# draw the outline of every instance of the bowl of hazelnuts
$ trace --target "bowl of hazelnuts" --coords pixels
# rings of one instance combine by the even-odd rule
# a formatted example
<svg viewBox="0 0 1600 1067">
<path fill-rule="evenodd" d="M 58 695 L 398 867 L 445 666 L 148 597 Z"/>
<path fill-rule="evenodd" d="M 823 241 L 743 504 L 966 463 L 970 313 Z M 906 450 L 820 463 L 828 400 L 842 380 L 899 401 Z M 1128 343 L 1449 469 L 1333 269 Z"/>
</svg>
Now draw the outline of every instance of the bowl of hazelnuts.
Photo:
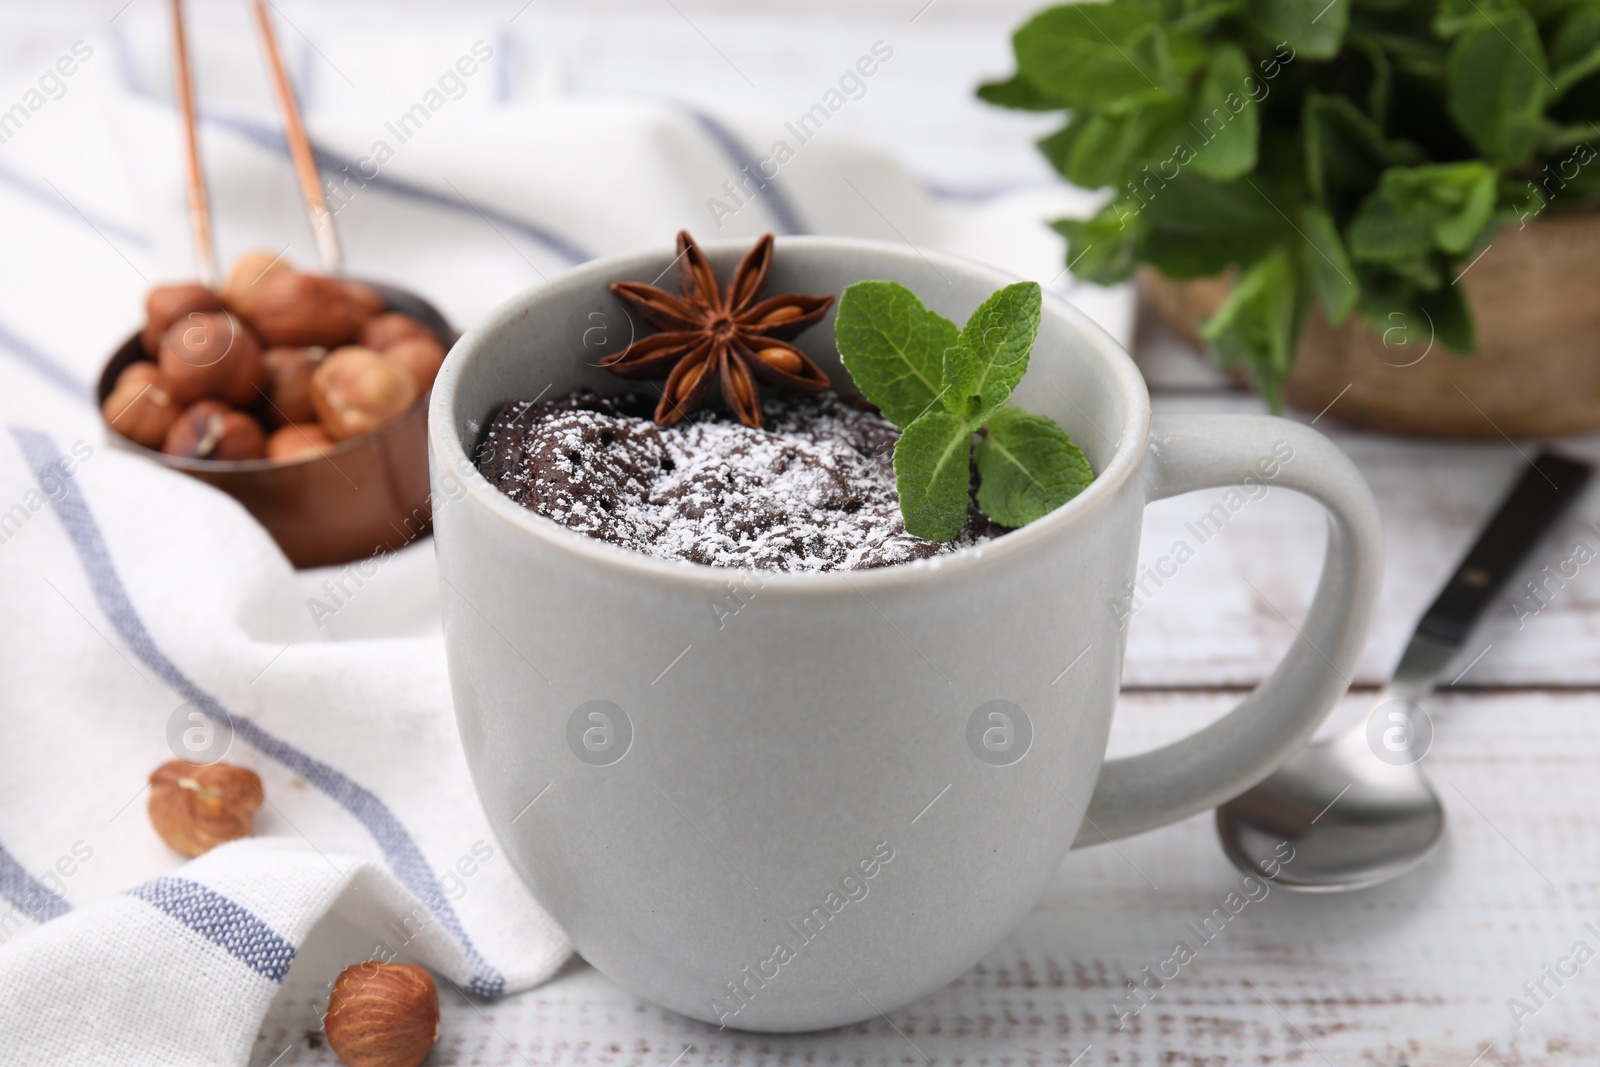
<svg viewBox="0 0 1600 1067">
<path fill-rule="evenodd" d="M 455 335 L 437 309 L 413 293 L 380 284 L 299 272 L 269 253 L 250 253 L 238 260 L 220 292 L 194 283 L 155 286 L 146 297 L 146 325 L 118 349 L 101 374 L 97 395 L 112 442 L 208 483 L 234 497 L 264 526 L 296 567 L 340 564 L 406 545 L 431 529 L 426 442 L 426 397 Z"/>
</svg>

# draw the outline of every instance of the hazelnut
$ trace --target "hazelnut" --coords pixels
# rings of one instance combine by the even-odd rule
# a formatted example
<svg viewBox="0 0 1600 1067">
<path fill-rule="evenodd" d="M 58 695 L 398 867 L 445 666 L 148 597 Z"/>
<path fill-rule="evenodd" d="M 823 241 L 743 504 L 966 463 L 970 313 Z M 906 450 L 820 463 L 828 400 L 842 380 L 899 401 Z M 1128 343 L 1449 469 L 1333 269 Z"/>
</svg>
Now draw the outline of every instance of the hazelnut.
<svg viewBox="0 0 1600 1067">
<path fill-rule="evenodd" d="M 333 347 L 352 341 L 372 315 L 365 306 L 352 299 L 344 284 L 335 278 L 289 272 L 269 278 L 257 285 L 250 322 L 268 346 L 314 346 Z"/>
<path fill-rule="evenodd" d="M 210 289 L 195 282 L 153 287 L 146 296 L 146 324 L 141 333 L 141 344 L 147 356 L 155 357 L 162 338 L 174 321 L 192 312 L 212 312 L 224 310 L 222 300 Z"/>
<path fill-rule="evenodd" d="M 293 273 L 293 268 L 283 259 L 281 254 L 258 250 L 247 253 L 236 261 L 222 289 L 222 299 L 228 309 L 249 320 L 254 312 L 257 294 L 265 282 L 272 278 Z"/>
<path fill-rule="evenodd" d="M 234 406 L 244 406 L 254 402 L 266 380 L 258 341 L 238 317 L 227 312 L 189 312 L 186 316 L 172 323 L 161 341 L 158 359 L 160 368 L 170 383 L 174 398 L 180 404 L 188 404 L 203 398 L 220 399 Z"/>
<path fill-rule="evenodd" d="M 323 1026 L 332 1051 L 350 1067 L 415 1067 L 423 1061 L 439 1037 L 439 1013 L 437 988 L 430 974 L 418 966 L 370 961 L 346 968 L 335 980 Z"/>
<path fill-rule="evenodd" d="M 265 454 L 268 459 L 287 461 L 327 453 L 336 444 L 318 424 L 288 424 L 274 431 L 266 440 Z"/>
<path fill-rule="evenodd" d="M 125 367 L 102 405 L 102 412 L 107 424 L 127 438 L 148 448 L 159 449 L 179 413 L 179 408 L 172 396 L 170 383 L 154 363 L 140 361 Z"/>
<path fill-rule="evenodd" d="M 395 342 L 383 352 L 384 357 L 405 369 L 414 381 L 419 395 L 429 391 L 446 355 L 443 346 L 431 336 L 425 337 L 412 337 Z"/>
<path fill-rule="evenodd" d="M 416 320 L 400 312 L 388 312 L 378 315 L 368 322 L 363 329 L 360 340 L 361 345 L 386 353 L 390 346 L 400 341 L 414 337 L 421 337 L 437 340 L 432 330 Z"/>
<path fill-rule="evenodd" d="M 419 396 L 414 380 L 406 370 L 377 352 L 360 346 L 349 346 L 335 351 L 324 359 L 313 374 L 311 394 L 313 406 L 323 427 L 334 441 L 343 440 L 378 428 L 406 411 Z"/>
<path fill-rule="evenodd" d="M 320 359 L 327 353 L 324 349 L 278 346 L 267 350 L 262 356 L 266 382 L 263 392 L 268 402 L 266 413 L 269 421 L 276 425 L 313 422 L 316 417 L 310 401 L 310 384 L 312 375 Z"/>
<path fill-rule="evenodd" d="M 253 815 L 265 799 L 259 775 L 246 768 L 220 762 L 203 765 L 174 760 L 161 765 L 150 777 L 151 791 L 147 808 L 151 824 L 167 845 L 185 856 L 196 857 L 218 845 L 252 834 Z"/>
<path fill-rule="evenodd" d="M 368 319 L 385 311 L 387 305 L 383 297 L 370 286 L 360 282 L 341 281 L 348 297 Z"/>
<path fill-rule="evenodd" d="M 261 459 L 264 454 L 264 434 L 258 422 L 247 414 L 229 409 L 225 404 L 214 400 L 203 400 L 191 405 L 180 414 L 166 435 L 162 448 L 163 453 L 184 458 L 229 461 Z"/>
</svg>

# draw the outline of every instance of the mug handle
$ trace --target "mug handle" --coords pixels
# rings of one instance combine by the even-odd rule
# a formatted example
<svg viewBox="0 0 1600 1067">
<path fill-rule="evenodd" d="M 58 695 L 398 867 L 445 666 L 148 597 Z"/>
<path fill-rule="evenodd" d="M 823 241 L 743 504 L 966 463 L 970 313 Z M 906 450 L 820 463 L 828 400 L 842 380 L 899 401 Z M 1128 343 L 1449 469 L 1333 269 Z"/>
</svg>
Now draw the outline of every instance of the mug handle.
<svg viewBox="0 0 1600 1067">
<path fill-rule="evenodd" d="M 1153 488 L 1146 503 L 1194 490 L 1246 484 L 1245 479 L 1304 492 L 1329 511 L 1329 538 L 1321 578 L 1305 622 L 1277 667 L 1228 715 L 1191 736 L 1143 754 L 1105 763 L 1073 848 L 1147 831 L 1214 807 L 1261 781 L 1306 743 L 1346 689 L 1365 642 L 1382 577 L 1383 547 L 1379 517 L 1372 493 L 1348 457 L 1319 432 L 1289 420 L 1267 416 L 1174 414 L 1155 416 L 1144 469 Z M 1286 445 L 1293 449 L 1289 462 L 1280 459 Z M 1263 473 L 1277 459 L 1277 471 L 1270 477 Z"/>
</svg>

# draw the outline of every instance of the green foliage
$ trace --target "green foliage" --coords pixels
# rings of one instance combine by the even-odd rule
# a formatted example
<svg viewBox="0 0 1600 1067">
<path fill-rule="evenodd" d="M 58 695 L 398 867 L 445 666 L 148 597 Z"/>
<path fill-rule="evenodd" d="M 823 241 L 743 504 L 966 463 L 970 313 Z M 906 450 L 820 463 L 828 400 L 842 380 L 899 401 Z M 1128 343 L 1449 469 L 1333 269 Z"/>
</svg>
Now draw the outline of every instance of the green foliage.
<svg viewBox="0 0 1600 1067">
<path fill-rule="evenodd" d="M 845 365 L 861 392 L 901 429 L 893 459 L 904 525 L 912 535 L 941 542 L 956 538 L 967 523 L 975 436 L 982 435 L 976 450 L 979 506 L 995 523 L 1022 527 L 1066 502 L 1087 486 L 1094 476 L 1080 450 L 1052 420 L 1007 405 L 1011 394 L 1024 375 L 1041 319 L 1042 291 L 1036 282 L 1015 283 L 992 294 L 960 329 L 926 308 L 904 285 L 867 280 L 844 289 L 836 325 L 836 342 Z"/>
<path fill-rule="evenodd" d="M 1515 166 L 1529 161 L 1538 148 L 1547 90 L 1555 88 L 1548 73 L 1545 52 L 1533 17 L 1525 10 L 1517 9 L 1476 21 L 1460 32 L 1451 46 L 1447 70 L 1447 101 L 1450 114 L 1485 160 Z"/>
<path fill-rule="evenodd" d="M 1293 262 L 1288 252 L 1279 248 L 1244 271 L 1219 310 L 1204 324 L 1203 335 L 1214 345 L 1220 362 L 1226 367 L 1245 365 L 1254 369 L 1264 392 L 1275 407 L 1281 402 L 1279 384 L 1292 359 L 1294 340 L 1298 333 L 1302 309 L 1297 290 Z"/>
<path fill-rule="evenodd" d="M 1007 405 L 994 413 L 977 448 L 976 460 L 981 480 L 977 497 L 981 510 L 999 524 L 1016 527 L 1031 522 L 1086 488 L 1094 476 L 1085 458 L 1067 434 L 1049 418 L 1032 414 Z"/>
<path fill-rule="evenodd" d="M 1600 136 L 1600 0 L 1115 0 L 1048 8 L 1014 34 L 1017 73 L 978 92 L 997 106 L 1067 112 L 1067 123 L 1038 145 L 1048 161 L 1074 185 L 1110 191 L 1106 204 L 1091 218 L 1057 220 L 1075 274 L 1106 285 L 1124 280 L 1143 264 L 1177 280 L 1236 273 L 1234 292 L 1202 330 L 1219 361 L 1249 370 L 1276 408 L 1304 321 L 1314 304 L 1334 324 L 1358 311 L 1381 333 L 1432 338 L 1459 354 L 1474 349 L 1476 328 L 1457 279 L 1501 224 L 1522 225 L 1544 211 L 1600 204 L 1600 169 L 1593 144 Z"/>
<path fill-rule="evenodd" d="M 1017 283 L 993 293 L 969 318 L 956 344 L 945 349 L 943 361 L 943 402 L 948 410 L 980 426 L 1004 404 L 1024 374 L 1040 322 L 1042 291 L 1038 283 Z"/>
<path fill-rule="evenodd" d="M 924 307 L 910 290 L 896 282 L 868 281 L 849 286 L 841 296 L 836 322 L 836 341 L 846 368 L 862 392 L 897 426 L 906 426 L 939 401 L 943 372 L 943 352 L 957 342 L 958 330 L 952 323 Z"/>
<path fill-rule="evenodd" d="M 918 537 L 944 542 L 956 538 L 966 523 L 973 427 L 966 419 L 938 408 L 925 413 L 903 428 L 893 458 L 902 514 L 907 531 Z"/>
<path fill-rule="evenodd" d="M 1197 155 L 1192 164 L 1193 170 L 1202 176 L 1220 181 L 1236 179 L 1256 168 L 1261 116 L 1256 108 L 1245 106 L 1237 91 L 1251 75 L 1250 63 L 1242 50 L 1231 44 L 1218 47 L 1195 93 L 1193 110 L 1187 123 L 1191 129 L 1205 132 L 1211 139 L 1208 151 Z M 1233 99 L 1239 99 L 1241 106 L 1237 113 L 1232 106 Z"/>
<path fill-rule="evenodd" d="M 1494 169 L 1479 161 L 1453 164 L 1432 164 L 1412 168 L 1394 167 L 1382 173 L 1377 189 L 1362 202 L 1347 231 L 1350 252 L 1356 259 L 1371 262 L 1403 263 L 1424 258 L 1434 251 L 1458 255 L 1470 249 L 1492 216 L 1497 193 Z"/>
</svg>

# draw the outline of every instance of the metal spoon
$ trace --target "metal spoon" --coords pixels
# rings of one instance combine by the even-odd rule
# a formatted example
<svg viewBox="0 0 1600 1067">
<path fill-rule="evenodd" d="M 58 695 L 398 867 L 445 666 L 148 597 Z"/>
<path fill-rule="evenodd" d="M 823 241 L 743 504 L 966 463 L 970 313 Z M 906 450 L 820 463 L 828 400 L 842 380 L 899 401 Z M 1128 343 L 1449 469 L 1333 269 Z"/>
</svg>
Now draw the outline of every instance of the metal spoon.
<svg viewBox="0 0 1600 1067">
<path fill-rule="evenodd" d="M 1418 625 L 1392 677 L 1367 717 L 1341 734 L 1305 748 L 1258 785 L 1220 806 L 1216 825 L 1225 851 L 1236 867 L 1290 889 L 1329 892 L 1366 888 L 1391 879 L 1419 864 L 1442 839 L 1445 812 L 1418 763 L 1432 743 L 1432 724 L 1418 702 L 1429 693 L 1496 595 L 1561 512 L 1579 494 L 1591 474 L 1590 466 L 1545 452 L 1513 488 Z"/>
</svg>

